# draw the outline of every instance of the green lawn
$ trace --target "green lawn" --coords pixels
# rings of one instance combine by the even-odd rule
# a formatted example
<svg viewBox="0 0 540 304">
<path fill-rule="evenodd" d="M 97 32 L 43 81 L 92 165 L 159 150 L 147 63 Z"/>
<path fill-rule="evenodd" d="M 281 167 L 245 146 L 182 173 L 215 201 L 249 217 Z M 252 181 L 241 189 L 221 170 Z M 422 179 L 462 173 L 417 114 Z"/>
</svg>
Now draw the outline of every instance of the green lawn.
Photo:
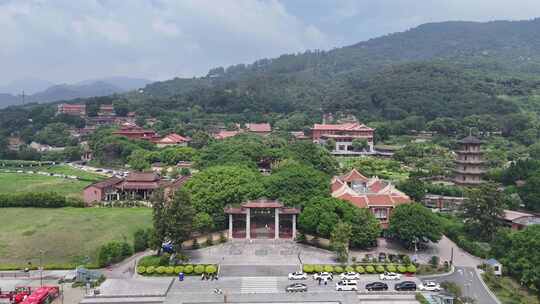
<svg viewBox="0 0 540 304">
<path fill-rule="evenodd" d="M 52 264 L 75 263 L 83 260 L 85 256 L 91 257 L 92 262 L 95 262 L 97 251 L 101 245 L 112 240 L 126 240 L 131 243 L 134 231 L 140 228 L 151 228 L 152 210 L 147 208 L 67 208 L 51 209 L 29 208 L 2 208 L 0 212 L 0 266 L 11 265 L 24 265 L 31 259 L 34 264 L 38 262 L 39 250 L 45 250 L 44 259 L 44 264 Z"/>
<path fill-rule="evenodd" d="M 35 174 L 11 173 L 0 172 L 0 193 L 32 192 L 54 192 L 68 196 L 81 198 L 83 189 L 87 186 L 93 182 L 91 181 L 85 181 L 61 178 L 59 177 L 47 176 Z"/>
</svg>

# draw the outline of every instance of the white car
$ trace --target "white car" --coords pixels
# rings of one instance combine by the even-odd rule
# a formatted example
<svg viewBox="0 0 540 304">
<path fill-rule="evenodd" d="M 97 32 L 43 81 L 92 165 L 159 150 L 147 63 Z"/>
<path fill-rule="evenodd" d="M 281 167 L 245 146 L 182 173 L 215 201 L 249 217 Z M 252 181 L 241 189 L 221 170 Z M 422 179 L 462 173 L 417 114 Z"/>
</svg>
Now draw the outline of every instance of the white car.
<svg viewBox="0 0 540 304">
<path fill-rule="evenodd" d="M 358 289 L 358 285 L 356 280 L 342 280 L 336 283 L 336 291 L 357 291 Z"/>
<path fill-rule="evenodd" d="M 418 286 L 419 290 L 424 291 L 441 291 L 441 289 L 440 285 L 432 281 L 427 281 L 429 282 L 424 282 L 422 283 Z"/>
<path fill-rule="evenodd" d="M 293 272 L 288 274 L 288 279 L 291 280 L 303 280 L 307 279 L 307 274 L 302 272 Z"/>
<path fill-rule="evenodd" d="M 401 279 L 401 275 L 396 273 L 390 272 L 387 272 L 380 274 L 380 280 L 399 280 Z"/>
<path fill-rule="evenodd" d="M 320 272 L 322 273 L 317 273 L 313 275 L 313 279 L 316 280 L 320 279 L 323 280 L 331 280 L 333 279 L 333 275 L 331 273 L 325 272 Z"/>
<path fill-rule="evenodd" d="M 354 272 L 344 272 L 346 273 L 342 273 L 340 276 L 341 279 L 353 280 L 357 280 L 360 279 L 360 275 L 358 273 Z"/>
</svg>

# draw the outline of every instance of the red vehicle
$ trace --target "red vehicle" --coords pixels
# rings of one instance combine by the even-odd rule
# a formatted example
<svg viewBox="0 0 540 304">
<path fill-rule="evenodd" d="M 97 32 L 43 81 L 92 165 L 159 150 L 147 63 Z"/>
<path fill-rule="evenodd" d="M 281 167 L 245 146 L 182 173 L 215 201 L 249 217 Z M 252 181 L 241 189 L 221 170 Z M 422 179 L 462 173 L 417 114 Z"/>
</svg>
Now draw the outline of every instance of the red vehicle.
<svg viewBox="0 0 540 304">
<path fill-rule="evenodd" d="M 59 293 L 59 286 L 44 286 L 34 290 L 31 294 L 22 300 L 21 304 L 46 304 L 51 303 L 54 299 L 58 297 Z"/>
<path fill-rule="evenodd" d="M 21 287 L 16 287 L 14 291 L 11 291 L 7 293 L 0 293 L 0 298 L 8 298 L 10 301 L 10 303 L 21 303 L 25 296 L 29 296 L 31 293 L 31 287 L 27 286 L 19 286 Z"/>
</svg>

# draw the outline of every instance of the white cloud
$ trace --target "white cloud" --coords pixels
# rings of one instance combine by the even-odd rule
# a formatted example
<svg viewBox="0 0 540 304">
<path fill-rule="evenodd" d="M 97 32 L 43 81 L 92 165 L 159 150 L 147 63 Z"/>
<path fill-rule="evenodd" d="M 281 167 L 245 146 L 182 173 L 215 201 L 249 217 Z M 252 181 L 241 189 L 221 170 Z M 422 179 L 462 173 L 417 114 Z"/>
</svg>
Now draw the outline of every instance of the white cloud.
<svg viewBox="0 0 540 304">
<path fill-rule="evenodd" d="M 525 19 L 540 15 L 540 0 L 514 0 L 510 3 L 506 0 L 316 0 L 57 0 L 0 0 L 0 78 L 0 84 L 16 78 L 32 76 L 59 82 L 73 82 L 78 80 L 119 74 L 156 79 L 178 76 L 188 77 L 203 74 L 212 67 L 251 62 L 255 60 L 311 49 L 325 49 L 353 43 L 385 33 L 404 30 L 425 22 L 451 20 Z"/>
<path fill-rule="evenodd" d="M 324 34 L 314 24 L 304 24 L 300 18 L 289 14 L 284 6 L 277 0 L 231 0 L 225 1 L 203 0 L 76 0 L 39 1 L 35 0 L 7 0 L 0 3 L 0 36 L 4 38 L 0 43 L 0 64 L 8 73 L 0 73 L 0 83 L 15 78 L 32 76 L 59 81 L 71 82 L 82 79 L 99 77 L 119 73 L 148 78 L 201 75 L 211 67 L 252 61 L 264 57 L 272 57 L 288 52 L 296 52 L 311 48 L 327 47 L 328 41 Z"/>
</svg>

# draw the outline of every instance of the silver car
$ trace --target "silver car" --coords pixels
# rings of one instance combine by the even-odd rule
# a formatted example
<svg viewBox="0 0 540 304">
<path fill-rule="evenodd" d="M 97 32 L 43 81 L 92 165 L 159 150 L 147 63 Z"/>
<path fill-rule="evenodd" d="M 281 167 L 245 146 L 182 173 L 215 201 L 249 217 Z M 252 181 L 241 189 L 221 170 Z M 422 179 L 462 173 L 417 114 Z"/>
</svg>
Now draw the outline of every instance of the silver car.
<svg viewBox="0 0 540 304">
<path fill-rule="evenodd" d="M 306 284 L 300 283 L 294 283 L 289 285 L 285 288 L 286 292 L 307 292 L 308 289 Z"/>
</svg>

